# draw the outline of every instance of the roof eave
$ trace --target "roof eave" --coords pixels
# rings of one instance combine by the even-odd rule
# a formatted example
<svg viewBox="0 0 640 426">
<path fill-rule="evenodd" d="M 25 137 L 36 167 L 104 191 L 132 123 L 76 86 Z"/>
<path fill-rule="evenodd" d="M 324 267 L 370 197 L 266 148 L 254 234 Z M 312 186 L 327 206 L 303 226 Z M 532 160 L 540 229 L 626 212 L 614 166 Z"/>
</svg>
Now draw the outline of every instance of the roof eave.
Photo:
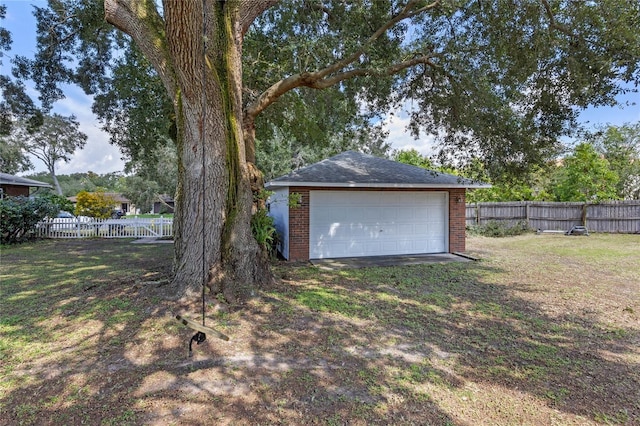
<svg viewBox="0 0 640 426">
<path fill-rule="evenodd" d="M 345 182 L 316 182 L 270 181 L 265 184 L 266 189 L 286 187 L 319 187 L 342 188 L 386 188 L 409 189 L 431 189 L 435 188 L 439 189 L 452 188 L 479 189 L 480 188 L 490 188 L 492 185 L 477 183 L 479 184 L 447 184 L 441 183 L 437 184 L 419 183 L 414 184 L 400 183 L 367 183 Z"/>
<path fill-rule="evenodd" d="M 2 180 L 4 181 L 0 181 L 0 185 L 12 186 L 29 187 L 34 187 L 53 188 L 52 185 L 45 183 L 28 183 L 22 182 L 10 181 Z"/>
</svg>

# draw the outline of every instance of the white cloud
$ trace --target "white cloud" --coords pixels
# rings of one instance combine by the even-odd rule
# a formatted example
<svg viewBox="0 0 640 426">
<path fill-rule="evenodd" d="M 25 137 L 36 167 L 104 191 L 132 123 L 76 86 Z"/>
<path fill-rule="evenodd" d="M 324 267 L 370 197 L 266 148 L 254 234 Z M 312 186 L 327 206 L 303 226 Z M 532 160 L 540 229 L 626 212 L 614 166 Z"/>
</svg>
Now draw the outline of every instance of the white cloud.
<svg viewBox="0 0 640 426">
<path fill-rule="evenodd" d="M 407 150 L 414 149 L 423 155 L 430 156 L 434 154 L 435 150 L 434 141 L 434 137 L 430 135 L 426 136 L 422 136 L 417 139 L 412 135 L 408 129 L 410 119 L 405 107 L 394 112 L 394 115 L 387 117 L 383 122 L 384 129 L 389 132 L 388 140 L 394 150 Z"/>
<path fill-rule="evenodd" d="M 124 170 L 124 163 L 118 148 L 109 143 L 109 135 L 100 129 L 99 123 L 91 110 L 92 98 L 83 93 L 81 89 L 74 86 L 68 86 L 64 87 L 66 98 L 54 104 L 54 112 L 66 116 L 75 115 L 80 124 L 79 129 L 89 137 L 84 148 L 73 153 L 68 163 L 61 161 L 56 164 L 56 174 L 64 174 L 81 173 L 91 171 L 98 174 L 104 174 Z M 30 172 L 47 171 L 40 160 L 31 158 L 36 170 Z"/>
</svg>

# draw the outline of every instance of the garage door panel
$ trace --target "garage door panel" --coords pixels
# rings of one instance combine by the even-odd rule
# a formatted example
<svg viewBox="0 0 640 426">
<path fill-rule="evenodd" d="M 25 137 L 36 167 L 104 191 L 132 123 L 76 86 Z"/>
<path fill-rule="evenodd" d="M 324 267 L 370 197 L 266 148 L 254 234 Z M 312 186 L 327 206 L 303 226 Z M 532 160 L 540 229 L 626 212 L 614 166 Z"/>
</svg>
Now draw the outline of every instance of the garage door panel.
<svg viewBox="0 0 640 426">
<path fill-rule="evenodd" d="M 422 215 L 421 209 L 409 207 L 404 209 L 401 208 L 397 208 L 395 213 L 396 217 L 396 221 L 401 222 L 415 222 L 416 218 Z"/>
<path fill-rule="evenodd" d="M 399 224 L 397 225 L 398 231 L 398 236 L 406 237 L 410 237 L 414 235 L 416 232 L 416 226 L 412 224 Z"/>
<path fill-rule="evenodd" d="M 371 209 L 377 209 L 377 213 L 378 221 L 382 223 L 387 223 L 392 222 L 396 220 L 397 214 L 397 209 L 394 207 L 376 207 L 372 206 Z"/>
<path fill-rule="evenodd" d="M 362 247 L 363 253 L 368 256 L 370 255 L 374 255 L 379 252 L 385 249 L 383 243 L 378 240 L 376 241 L 366 243 L 368 244 L 363 244 Z"/>
<path fill-rule="evenodd" d="M 446 252 L 447 201 L 445 192 L 374 192 L 352 191 L 310 191 L 310 258 L 318 258 L 428 253 Z"/>
<path fill-rule="evenodd" d="M 429 229 L 430 228 L 426 223 L 422 223 L 420 224 L 415 224 L 414 223 L 412 232 L 415 234 L 420 235 L 428 235 Z"/>
</svg>

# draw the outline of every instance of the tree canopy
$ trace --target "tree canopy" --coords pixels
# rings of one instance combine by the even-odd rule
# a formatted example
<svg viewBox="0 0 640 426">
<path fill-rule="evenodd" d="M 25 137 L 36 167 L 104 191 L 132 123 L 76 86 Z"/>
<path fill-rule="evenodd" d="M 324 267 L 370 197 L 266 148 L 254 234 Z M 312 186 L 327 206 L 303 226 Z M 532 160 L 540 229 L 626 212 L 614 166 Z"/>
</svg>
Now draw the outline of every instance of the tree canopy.
<svg viewBox="0 0 640 426">
<path fill-rule="evenodd" d="M 243 39 L 243 104 L 247 117 L 261 116 L 256 122 L 256 138 L 268 154 L 263 161 L 279 154 L 271 142 L 284 136 L 291 145 L 288 162 L 295 166 L 308 150 L 335 144 L 336 138 L 352 141 L 386 114 L 410 101 L 413 133 L 435 135 L 440 143 L 441 157 L 482 158 L 492 176 L 542 163 L 559 152 L 558 138 L 574 131 L 578 112 L 589 105 L 614 105 L 615 96 L 639 84 L 639 6 L 634 0 L 609 0 L 600 2 L 528 1 L 521 3 L 396 0 L 371 3 L 297 0 L 279 3 L 256 17 Z M 90 93 L 97 93 L 95 110 L 118 145 L 136 164 L 154 158 L 153 148 L 175 134 L 170 102 L 152 66 L 132 43 L 105 24 L 100 1 L 84 3 L 55 0 L 46 8 L 38 8 L 40 51 L 33 62 L 22 58 L 23 71 L 31 70 L 45 105 L 63 96 L 59 82 L 77 82 Z M 337 149 L 354 147 L 343 142 Z"/>
<path fill-rule="evenodd" d="M 41 112 L 35 105 L 32 99 L 26 94 L 25 87 L 22 81 L 14 79 L 11 75 L 4 74 L 0 74 L 0 92 L 2 96 L 0 99 L 0 136 L 9 134 L 14 122 L 18 120 L 22 120 L 32 129 L 42 124 L 42 116 Z M 12 44 L 12 36 L 6 28 L 0 27 L 0 65 L 4 70 L 6 65 L 4 62 L 5 52 L 9 51 Z M 6 5 L 2 4 L 0 7 L 0 21 L 6 18 Z M 27 164 L 23 161 L 22 166 Z M 18 168 L 24 168 L 19 165 Z"/>
</svg>

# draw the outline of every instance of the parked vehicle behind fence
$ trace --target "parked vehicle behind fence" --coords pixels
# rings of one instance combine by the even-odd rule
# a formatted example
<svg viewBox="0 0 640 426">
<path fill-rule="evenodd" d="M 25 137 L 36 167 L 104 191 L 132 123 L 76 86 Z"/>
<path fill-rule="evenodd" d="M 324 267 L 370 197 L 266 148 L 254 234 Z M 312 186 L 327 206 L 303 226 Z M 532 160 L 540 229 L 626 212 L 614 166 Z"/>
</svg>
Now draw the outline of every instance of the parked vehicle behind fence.
<svg viewBox="0 0 640 426">
<path fill-rule="evenodd" d="M 91 218 L 84 216 L 75 216 L 69 212 L 65 211 L 60 211 L 55 218 L 46 218 L 38 224 L 38 227 L 42 227 L 53 230 L 75 229 L 79 226 L 83 227 L 84 226 L 91 222 Z"/>
</svg>

